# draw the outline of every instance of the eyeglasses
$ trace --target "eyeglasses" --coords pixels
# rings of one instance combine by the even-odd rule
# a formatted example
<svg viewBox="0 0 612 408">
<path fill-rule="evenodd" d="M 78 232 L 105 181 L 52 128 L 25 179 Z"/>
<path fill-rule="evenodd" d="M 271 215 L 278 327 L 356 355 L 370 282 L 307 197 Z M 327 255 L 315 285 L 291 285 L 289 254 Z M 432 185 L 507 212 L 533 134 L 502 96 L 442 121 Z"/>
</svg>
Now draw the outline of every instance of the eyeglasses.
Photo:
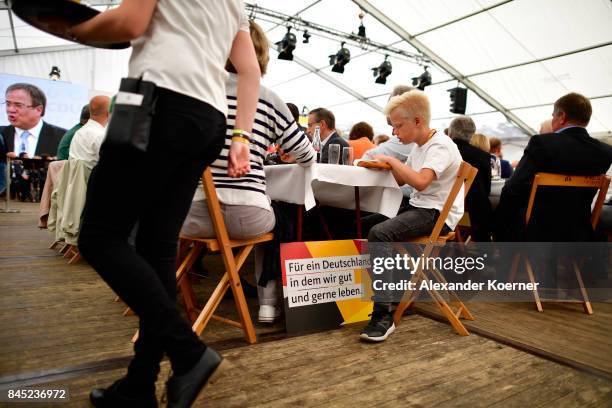
<svg viewBox="0 0 612 408">
<path fill-rule="evenodd" d="M 13 107 L 19 110 L 21 110 L 27 108 L 33 108 L 37 106 L 33 105 L 26 105 L 22 103 L 18 102 L 14 102 L 10 101 L 6 100 L 8 101 L 4 101 L 0 102 L 0 105 L 6 105 L 7 108 L 9 108 Z"/>
</svg>

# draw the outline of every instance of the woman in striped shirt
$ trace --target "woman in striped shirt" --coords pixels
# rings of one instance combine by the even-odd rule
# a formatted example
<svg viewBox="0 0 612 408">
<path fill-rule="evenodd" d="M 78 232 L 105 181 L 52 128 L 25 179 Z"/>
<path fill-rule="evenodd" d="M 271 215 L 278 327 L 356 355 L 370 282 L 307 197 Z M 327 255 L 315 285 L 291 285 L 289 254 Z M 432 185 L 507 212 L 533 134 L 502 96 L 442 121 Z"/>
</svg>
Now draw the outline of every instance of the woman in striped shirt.
<svg viewBox="0 0 612 408">
<path fill-rule="evenodd" d="M 275 144 L 286 154 L 291 155 L 300 165 L 309 165 L 315 162 L 315 152 L 307 136 L 299 127 L 285 103 L 277 94 L 261 85 L 255 120 L 250 139 L 250 161 L 251 171 L 239 179 L 228 177 L 228 151 L 231 143 L 235 120 L 237 80 L 236 70 L 228 60 L 226 68 L 230 73 L 226 85 L 228 107 L 227 128 L 225 144 L 219 156 L 211 165 L 212 173 L 226 226 L 230 237 L 236 239 L 248 239 L 271 231 L 275 225 L 275 217 L 266 192 L 266 183 L 263 165 L 269 145 Z M 211 237 L 215 235 L 212 219 L 209 214 L 203 191 L 200 187 L 196 192 L 188 215 L 181 231 L 182 235 L 198 237 Z M 263 322 L 273 322 L 279 314 L 277 304 L 277 281 L 269 281 L 265 287 L 258 287 L 260 305 L 259 320 Z M 269 45 L 267 37 L 259 25 L 251 21 L 249 27 L 262 75 L 265 74 L 269 58 Z M 261 248 L 255 247 L 255 271 L 257 282 L 262 274 L 263 254 Z"/>
</svg>

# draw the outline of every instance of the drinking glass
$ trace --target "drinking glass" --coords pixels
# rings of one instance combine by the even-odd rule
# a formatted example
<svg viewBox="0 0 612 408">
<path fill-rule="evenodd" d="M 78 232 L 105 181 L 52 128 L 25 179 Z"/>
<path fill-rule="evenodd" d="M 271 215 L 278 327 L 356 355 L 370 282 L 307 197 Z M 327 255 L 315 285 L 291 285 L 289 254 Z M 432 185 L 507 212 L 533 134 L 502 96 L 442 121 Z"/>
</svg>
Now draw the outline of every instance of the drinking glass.
<svg viewBox="0 0 612 408">
<path fill-rule="evenodd" d="M 353 165 L 354 157 L 354 151 L 353 147 L 343 147 L 342 152 L 342 164 L 345 165 Z"/>
<path fill-rule="evenodd" d="M 331 164 L 339 164 L 340 158 L 340 145 L 338 144 L 332 144 L 329 146 L 328 159 L 328 163 Z"/>
</svg>

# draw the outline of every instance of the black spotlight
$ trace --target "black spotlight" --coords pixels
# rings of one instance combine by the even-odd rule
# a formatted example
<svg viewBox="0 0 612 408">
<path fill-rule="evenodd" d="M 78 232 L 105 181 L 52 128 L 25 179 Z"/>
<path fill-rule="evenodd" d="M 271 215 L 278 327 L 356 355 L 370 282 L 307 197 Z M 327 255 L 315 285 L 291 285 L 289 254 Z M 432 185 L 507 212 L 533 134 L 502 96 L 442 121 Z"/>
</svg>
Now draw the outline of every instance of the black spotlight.
<svg viewBox="0 0 612 408">
<path fill-rule="evenodd" d="M 340 50 L 335 54 L 329 56 L 330 60 L 330 64 L 333 64 L 332 72 L 340 73 L 344 73 L 344 66 L 350 62 L 350 51 L 344 47 L 345 43 L 346 42 L 342 42 Z"/>
<path fill-rule="evenodd" d="M 54 81 L 56 81 L 60 80 L 61 74 L 59 68 L 56 66 L 52 66 L 52 68 L 49 74 L 49 78 Z"/>
<path fill-rule="evenodd" d="M 427 70 L 428 68 L 426 65 L 424 68 L 424 72 L 418 77 L 413 77 L 412 80 L 412 85 L 421 90 L 424 91 L 425 87 L 431 85 L 432 82 L 431 75 Z"/>
<path fill-rule="evenodd" d="M 311 35 L 308 31 L 307 29 L 303 34 L 303 43 L 305 44 L 309 43 L 309 38 L 310 40 Z"/>
<path fill-rule="evenodd" d="M 367 38 L 366 33 L 366 29 L 363 23 L 363 19 L 365 15 L 363 12 L 360 12 L 358 16 L 360 20 L 360 24 L 358 28 L 358 34 L 357 34 L 361 39 L 365 39 Z"/>
<path fill-rule="evenodd" d="M 279 52 L 278 59 L 284 60 L 288 60 L 293 61 L 293 51 L 295 50 L 297 41 L 296 36 L 290 32 L 291 27 L 287 27 L 287 32 L 281 41 L 276 43 Z"/>
<path fill-rule="evenodd" d="M 465 114 L 466 109 L 467 97 L 467 88 L 456 87 L 447 90 L 450 94 L 451 103 L 450 104 L 450 112 L 460 114 Z"/>
<path fill-rule="evenodd" d="M 366 29 L 362 22 L 358 28 L 358 33 L 357 35 L 362 38 L 365 39 L 367 38 L 366 33 Z"/>
<path fill-rule="evenodd" d="M 391 62 L 387 60 L 389 55 L 385 55 L 385 59 L 378 67 L 372 68 L 373 72 L 373 76 L 377 77 L 374 83 L 382 84 L 386 84 L 386 79 L 392 72 L 392 66 Z"/>
</svg>

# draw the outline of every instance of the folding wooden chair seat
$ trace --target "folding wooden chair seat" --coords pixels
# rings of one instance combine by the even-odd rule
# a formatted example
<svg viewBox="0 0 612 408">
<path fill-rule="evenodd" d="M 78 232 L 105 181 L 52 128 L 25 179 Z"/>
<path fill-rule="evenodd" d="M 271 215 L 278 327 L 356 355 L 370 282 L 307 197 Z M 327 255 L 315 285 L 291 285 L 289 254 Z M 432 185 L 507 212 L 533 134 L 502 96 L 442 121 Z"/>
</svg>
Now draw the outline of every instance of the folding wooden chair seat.
<svg viewBox="0 0 612 408">
<path fill-rule="evenodd" d="M 430 235 L 415 238 L 408 241 L 410 243 L 424 244 L 423 257 L 435 257 L 446 242 L 454 239 L 456 233 L 450 232 L 444 235 L 440 235 L 449 212 L 463 185 L 464 189 L 464 199 L 469 190 L 477 173 L 477 169 L 463 161 L 458 170 L 456 179 L 453 185 L 435 225 Z M 475 320 L 468 309 L 453 291 L 447 291 L 452 303 L 457 309 L 453 311 L 445 299 L 436 289 L 427 289 L 427 291 L 458 334 L 463 335 L 469 335 L 468 331 L 458 318 L 462 317 L 468 320 Z M 394 314 L 394 324 L 399 325 L 405 310 L 413 304 L 420 291 L 414 290 L 405 293 Z M 443 275 L 437 269 L 425 270 L 420 266 L 412 277 L 412 281 L 418 285 L 420 281 L 428 279 L 442 283 L 447 282 Z"/>
<path fill-rule="evenodd" d="M 189 316 L 195 318 L 193 329 L 199 336 L 212 318 L 243 329 L 247 343 L 256 343 L 256 336 L 240 280 L 239 272 L 251 251 L 256 244 L 273 240 L 273 233 L 267 233 L 251 239 L 241 240 L 230 239 L 225 225 L 210 169 L 206 169 L 202 176 L 203 188 L 206 196 L 208 208 L 212 219 L 216 236 L 215 238 L 201 238 L 181 236 L 181 247 L 179 251 L 186 254 L 178 267 L 177 277 Z M 196 303 L 187 274 L 203 249 L 213 252 L 220 252 L 225 268 L 224 274 L 203 309 L 198 313 Z M 240 318 L 239 322 L 215 315 L 214 313 L 226 292 L 231 287 L 234 299 Z"/>
<path fill-rule="evenodd" d="M 599 190 L 596 200 L 591 213 L 591 226 L 594 230 L 598 224 L 604 202 L 611 178 L 604 174 L 597 176 L 581 176 L 546 173 L 542 172 L 535 175 L 528 204 L 525 220 L 525 226 L 529 224 L 534 205 L 536 195 L 538 187 L 544 186 L 565 187 L 595 188 Z M 536 308 L 539 312 L 543 312 L 542 301 L 547 299 L 541 299 L 538 292 L 535 282 L 533 267 L 528 257 L 517 254 L 513 260 L 509 281 L 514 281 L 522 257 L 523 258 L 526 272 L 530 281 L 534 286 L 533 294 Z M 593 309 L 586 290 L 578 262 L 572 259 L 572 266 L 578 282 L 582 298 L 582 300 L 570 301 L 568 303 L 582 303 L 585 313 L 589 314 L 593 314 Z"/>
</svg>

